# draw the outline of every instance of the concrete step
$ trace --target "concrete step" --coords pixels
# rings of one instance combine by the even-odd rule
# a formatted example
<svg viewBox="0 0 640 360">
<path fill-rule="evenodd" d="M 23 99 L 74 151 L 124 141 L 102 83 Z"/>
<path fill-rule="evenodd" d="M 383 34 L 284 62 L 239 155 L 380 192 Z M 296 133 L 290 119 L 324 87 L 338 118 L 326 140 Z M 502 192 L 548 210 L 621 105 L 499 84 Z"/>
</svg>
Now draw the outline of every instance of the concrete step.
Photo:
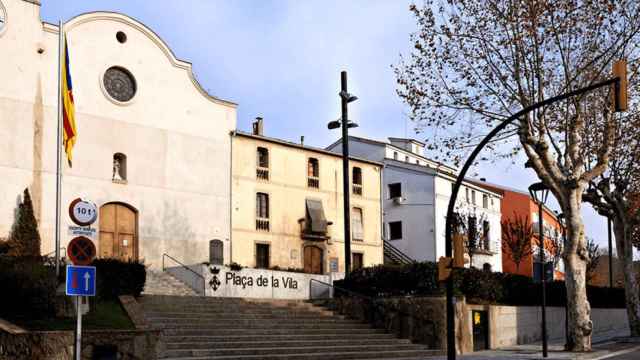
<svg viewBox="0 0 640 360">
<path fill-rule="evenodd" d="M 363 346 L 353 345 L 314 346 L 294 347 L 262 347 L 258 348 L 246 347 L 226 349 L 215 348 L 205 349 L 191 349 L 169 350 L 165 352 L 167 357 L 187 357 L 210 356 L 232 356 L 255 355 L 277 355 L 300 354 L 300 353 L 311 354 L 331 352 L 336 352 L 347 353 L 352 352 L 357 353 L 365 351 L 420 351 L 425 349 L 422 346 L 409 344 L 396 344 L 392 345 L 367 345 Z"/>
<path fill-rule="evenodd" d="M 194 296 L 198 295 L 194 290 L 184 283 L 167 272 L 147 269 L 147 273 L 143 295 L 164 295 L 187 296 Z"/>
<path fill-rule="evenodd" d="M 379 351 L 357 351 L 341 352 L 326 348 L 326 352 L 312 353 L 283 354 L 257 355 L 247 355 L 197 356 L 175 357 L 167 357 L 164 359 L 197 360 L 241 360 L 245 359 L 258 360 L 353 360 L 395 359 L 414 360 L 423 360 L 430 357 L 441 355 L 441 352 L 428 350 L 401 350 Z"/>
<path fill-rule="evenodd" d="M 343 334 L 328 334 L 324 333 L 320 334 L 264 334 L 260 335 L 259 340 L 276 342 L 285 341 L 320 341 L 324 340 L 329 341 L 333 340 L 338 341 L 347 339 L 356 341 L 365 339 L 376 340 L 386 340 L 391 339 L 398 340 L 393 335 L 382 332 L 357 332 L 349 335 L 348 338 Z M 187 342 L 191 343 L 208 342 L 212 342 L 218 344 L 223 344 L 228 342 L 235 343 L 256 341 L 256 335 L 240 335 L 202 335 L 198 336 L 192 335 L 164 335 L 162 340 L 166 343 L 174 343 Z"/>
<path fill-rule="evenodd" d="M 197 313 L 183 312 L 165 312 L 157 311 L 143 313 L 147 319 L 162 318 L 200 319 L 205 319 L 209 321 L 229 319 L 235 319 L 239 318 L 244 319 L 271 319 L 292 318 L 304 320 L 307 319 L 322 319 L 331 318 L 344 319 L 345 316 L 319 313 L 292 311 L 272 311 L 266 310 L 262 312 L 247 312 L 231 313 L 226 311 Z"/>
<path fill-rule="evenodd" d="M 274 323 L 264 322 L 258 322 L 254 324 L 242 324 L 238 323 L 234 324 L 228 324 L 208 323 L 204 325 L 195 324 L 191 323 L 187 324 L 155 323 L 150 323 L 154 328 L 161 329 L 181 329 L 185 330 L 190 329 L 196 329 L 204 331 L 208 331 L 223 328 L 227 330 L 254 330 L 269 329 L 274 330 L 283 329 L 287 329 L 291 331 L 308 330 L 325 330 L 356 329 L 358 330 L 371 328 L 368 324 L 356 323 L 307 323 L 309 324 L 295 322 L 291 323 L 284 323 L 278 322 Z"/>
<path fill-rule="evenodd" d="M 248 335 L 256 336 L 269 335 L 336 335 L 338 334 L 348 336 L 354 333 L 379 333 L 377 334 L 385 333 L 383 329 L 361 328 L 350 328 L 328 329 L 309 328 L 305 329 L 295 328 L 270 328 L 266 327 L 258 329 L 235 328 L 229 329 L 215 328 L 207 329 L 195 328 L 187 329 L 183 328 L 167 329 L 163 329 L 163 334 L 170 336 L 225 336 Z"/>
<path fill-rule="evenodd" d="M 348 325 L 357 324 L 368 328 L 368 325 L 356 320 L 346 320 L 327 317 L 323 318 L 315 317 L 282 317 L 260 318 L 245 318 L 237 317 L 213 319 L 197 318 L 185 318 L 173 317 L 153 318 L 147 317 L 147 322 L 157 325 L 183 325 L 205 326 L 208 324 L 215 323 L 216 327 L 220 326 L 225 327 L 242 326 L 255 327 L 262 324 L 271 327 L 275 326 L 274 321 L 276 321 L 278 326 L 286 327 L 292 325 L 310 326 L 314 325 L 327 324 Z"/>
<path fill-rule="evenodd" d="M 344 337 L 340 339 L 301 340 L 281 340 L 277 341 L 271 340 L 266 341 L 262 339 L 252 341 L 222 342 L 166 342 L 166 349 L 171 350 L 200 349 L 226 349 L 247 347 L 252 348 L 294 347 L 298 348 L 303 347 L 329 347 L 345 345 L 359 346 L 368 345 L 404 345 L 411 344 L 410 340 L 391 338 L 367 338 L 353 339 Z"/>
</svg>

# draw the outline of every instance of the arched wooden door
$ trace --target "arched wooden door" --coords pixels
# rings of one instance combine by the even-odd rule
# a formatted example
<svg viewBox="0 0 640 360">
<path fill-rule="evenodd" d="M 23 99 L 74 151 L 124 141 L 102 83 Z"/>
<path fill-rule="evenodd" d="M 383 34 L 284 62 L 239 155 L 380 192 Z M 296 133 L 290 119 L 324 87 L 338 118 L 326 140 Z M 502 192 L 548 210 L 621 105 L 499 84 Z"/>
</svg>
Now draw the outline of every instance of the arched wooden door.
<svg viewBox="0 0 640 360">
<path fill-rule="evenodd" d="M 319 274 L 323 274 L 323 250 L 316 246 L 308 246 L 304 248 L 304 269 L 305 273 Z"/>
<path fill-rule="evenodd" d="M 128 206 L 118 203 L 111 203 L 103 205 L 100 209 L 100 228 L 99 251 L 99 257 L 104 258 L 114 258 L 122 260 L 138 260 L 137 216 L 136 212 Z"/>
</svg>

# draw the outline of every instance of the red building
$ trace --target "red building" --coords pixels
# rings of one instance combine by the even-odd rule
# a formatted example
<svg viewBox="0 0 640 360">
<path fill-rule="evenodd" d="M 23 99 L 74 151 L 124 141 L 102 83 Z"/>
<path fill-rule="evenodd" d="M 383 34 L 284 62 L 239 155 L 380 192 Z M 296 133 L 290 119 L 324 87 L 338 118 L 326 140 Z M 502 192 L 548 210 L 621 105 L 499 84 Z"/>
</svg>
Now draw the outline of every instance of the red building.
<svg viewBox="0 0 640 360">
<path fill-rule="evenodd" d="M 477 185 L 498 193 L 502 194 L 501 210 L 503 229 L 503 243 L 505 239 L 505 224 L 519 220 L 531 226 L 533 233 L 531 240 L 531 253 L 524 257 L 520 263 L 516 264 L 510 252 L 505 250 L 503 245 L 502 258 L 503 272 L 517 274 L 538 278 L 541 267 L 539 261 L 539 230 L 538 215 L 539 211 L 538 204 L 533 200 L 528 192 L 510 188 L 504 186 L 488 183 L 484 181 L 474 181 Z M 543 227 L 545 242 L 546 261 L 549 262 L 558 255 L 559 258 L 563 243 L 563 229 L 557 215 L 549 208 L 543 207 Z M 561 259 L 554 267 L 554 280 L 564 280 L 564 267 Z"/>
</svg>

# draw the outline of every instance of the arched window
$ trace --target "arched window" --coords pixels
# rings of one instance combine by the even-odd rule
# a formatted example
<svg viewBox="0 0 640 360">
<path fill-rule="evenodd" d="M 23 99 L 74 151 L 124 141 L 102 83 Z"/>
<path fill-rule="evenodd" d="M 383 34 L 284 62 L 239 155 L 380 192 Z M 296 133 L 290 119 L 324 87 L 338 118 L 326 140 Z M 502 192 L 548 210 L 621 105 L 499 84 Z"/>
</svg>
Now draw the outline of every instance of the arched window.
<svg viewBox="0 0 640 360">
<path fill-rule="evenodd" d="M 223 241 L 216 239 L 209 241 L 209 248 L 210 256 L 209 263 L 215 265 L 221 265 L 224 263 L 223 246 Z"/>
<path fill-rule="evenodd" d="M 269 152 L 267 148 L 261 147 L 257 147 L 257 164 L 256 175 L 258 179 L 265 180 L 269 180 Z"/>
<path fill-rule="evenodd" d="M 360 167 L 353 167 L 352 174 L 352 183 L 353 181 L 352 191 L 354 195 L 362 195 L 362 171 Z"/>
<path fill-rule="evenodd" d="M 113 165 L 112 180 L 115 182 L 127 182 L 127 158 L 125 154 L 121 153 L 115 153 L 113 156 Z"/>
<path fill-rule="evenodd" d="M 314 158 L 309 158 L 308 161 L 308 187 L 317 188 L 319 188 L 319 163 L 318 159 Z"/>
<path fill-rule="evenodd" d="M 483 266 L 483 271 L 490 272 L 492 272 L 492 268 L 491 264 L 487 263 L 484 263 Z"/>
</svg>

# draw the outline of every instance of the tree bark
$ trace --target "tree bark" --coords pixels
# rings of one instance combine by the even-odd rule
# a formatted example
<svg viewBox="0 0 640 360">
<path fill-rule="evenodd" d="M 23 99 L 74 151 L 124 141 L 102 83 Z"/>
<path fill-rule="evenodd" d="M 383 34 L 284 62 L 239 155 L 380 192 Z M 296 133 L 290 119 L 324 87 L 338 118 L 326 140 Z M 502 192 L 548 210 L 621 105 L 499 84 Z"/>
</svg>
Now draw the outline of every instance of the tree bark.
<svg viewBox="0 0 640 360">
<path fill-rule="evenodd" d="M 588 258 L 584 233 L 584 225 L 580 216 L 581 188 L 570 189 L 569 201 L 561 204 L 565 214 L 574 214 L 567 217 L 567 248 L 562 255 L 566 265 L 565 283 L 567 292 L 568 322 L 568 337 L 567 350 L 571 351 L 582 352 L 591 350 L 591 337 L 593 326 L 591 319 L 591 310 L 586 291 L 586 273 Z"/>
<path fill-rule="evenodd" d="M 625 219 L 616 216 L 613 220 L 613 227 L 616 240 L 616 249 L 617 255 L 622 264 L 624 278 L 626 306 L 630 331 L 631 336 L 635 337 L 640 336 L 640 293 L 633 262 L 633 248 L 631 244 L 631 234 L 630 227 Z"/>
</svg>

